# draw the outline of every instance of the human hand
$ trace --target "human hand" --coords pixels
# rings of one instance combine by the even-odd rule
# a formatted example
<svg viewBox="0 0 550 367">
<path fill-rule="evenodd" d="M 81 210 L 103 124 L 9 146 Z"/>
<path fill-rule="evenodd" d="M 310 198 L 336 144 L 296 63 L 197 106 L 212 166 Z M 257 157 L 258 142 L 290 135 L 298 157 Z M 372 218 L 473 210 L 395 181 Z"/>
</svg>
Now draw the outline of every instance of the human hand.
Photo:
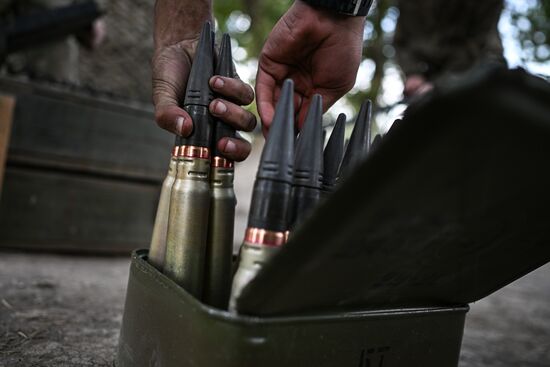
<svg viewBox="0 0 550 367">
<path fill-rule="evenodd" d="M 224 96 L 226 98 L 215 98 L 211 103 L 209 107 L 210 113 L 215 117 L 233 127 L 237 130 L 249 132 L 253 131 L 257 124 L 255 115 L 241 107 L 252 103 L 254 99 L 254 92 L 251 86 L 241 81 L 237 76 L 231 78 L 220 76 L 215 76 L 210 79 L 209 83 L 213 92 L 218 95 Z M 242 161 L 247 158 L 251 151 L 251 146 L 249 142 L 237 136 L 234 138 L 224 137 L 217 142 L 217 149 L 227 158 L 234 161 Z"/>
<path fill-rule="evenodd" d="M 155 50 L 152 62 L 153 84 L 153 100 L 155 108 L 155 119 L 159 126 L 175 134 L 185 137 L 193 131 L 193 122 L 189 115 L 180 105 L 184 99 L 187 83 L 200 33 L 204 22 L 211 18 L 211 5 L 209 0 L 157 0 L 155 7 Z M 252 88 L 237 78 L 215 76 L 210 79 L 210 87 L 214 93 L 224 97 L 214 99 L 209 106 L 211 114 L 238 130 L 251 131 L 255 128 L 256 122 L 255 116 L 240 106 L 252 103 L 254 96 Z M 251 148 L 250 144 L 242 138 L 223 138 L 218 143 L 218 148 L 226 158 L 235 161 L 242 161 L 249 155 Z"/>
<path fill-rule="evenodd" d="M 406 78 L 403 95 L 406 97 L 410 97 L 423 94 L 433 89 L 433 84 L 427 81 L 424 76 L 417 74 L 412 74 Z"/>
<path fill-rule="evenodd" d="M 363 32 L 365 17 L 356 17 L 336 15 L 324 10 L 316 9 L 299 0 L 297 0 L 277 23 L 266 41 L 259 59 L 259 66 L 256 83 L 257 104 L 265 135 L 272 121 L 276 103 L 279 97 L 283 81 L 287 78 L 293 79 L 295 86 L 295 103 L 298 125 L 302 126 L 313 95 L 319 93 L 323 98 L 323 110 L 325 111 L 353 87 L 361 59 Z"/>
</svg>

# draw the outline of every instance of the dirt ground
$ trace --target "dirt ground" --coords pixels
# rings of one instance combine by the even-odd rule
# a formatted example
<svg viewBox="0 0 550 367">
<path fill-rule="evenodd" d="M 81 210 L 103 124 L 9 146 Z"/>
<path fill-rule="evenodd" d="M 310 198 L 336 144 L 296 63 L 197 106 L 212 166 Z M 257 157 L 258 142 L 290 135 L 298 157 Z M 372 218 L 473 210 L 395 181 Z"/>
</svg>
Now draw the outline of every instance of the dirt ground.
<svg viewBox="0 0 550 367">
<path fill-rule="evenodd" d="M 73 256 L 10 253 L 2 252 L 0 256 L 0 367 L 25 366 L 112 366 L 123 309 L 129 262 L 127 258 L 96 258 Z M 474 305 L 468 315 L 461 357 L 460 367 L 489 366 L 550 366 L 550 265 L 547 265 Z"/>
<path fill-rule="evenodd" d="M 127 259 L 91 258 L 83 257 L 0 253 L 0 367 L 25 366 L 109 366 L 112 362 L 122 314 L 129 263 Z"/>
<path fill-rule="evenodd" d="M 112 366 L 121 322 L 129 267 L 129 258 L 116 258 L 0 252 L 0 367 L 39 366 Z M 503 366 L 550 367 L 550 263 L 496 293 L 473 305 L 467 317 L 460 367 L 499 367 Z M 247 209 L 250 205 L 251 179 L 255 173 L 262 145 L 256 140 L 252 156 L 244 163 L 238 165 L 235 185 L 238 201 L 235 235 L 236 243 L 240 241 L 246 225 Z"/>
</svg>

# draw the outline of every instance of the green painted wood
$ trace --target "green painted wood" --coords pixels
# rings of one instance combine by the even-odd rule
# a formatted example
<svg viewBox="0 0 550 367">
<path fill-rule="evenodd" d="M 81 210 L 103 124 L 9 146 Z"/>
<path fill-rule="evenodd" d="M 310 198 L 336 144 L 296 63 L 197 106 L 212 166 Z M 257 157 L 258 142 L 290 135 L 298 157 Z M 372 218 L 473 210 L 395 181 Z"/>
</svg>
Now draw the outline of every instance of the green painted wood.
<svg viewBox="0 0 550 367">
<path fill-rule="evenodd" d="M 150 109 L 124 106 L 118 103 L 70 92 L 66 92 L 40 87 L 32 87 L 24 83 L 0 79 L 0 91 L 9 91 L 18 97 L 14 115 L 8 161 L 19 164 L 75 171 L 84 171 L 91 174 L 114 175 L 130 179 L 147 180 L 160 182 L 164 178 L 174 137 L 157 126 Z"/>
<path fill-rule="evenodd" d="M 151 235 L 159 192 L 157 185 L 143 184 L 127 181 L 96 178 L 84 175 L 33 169 L 24 169 L 7 166 L 3 196 L 0 202 L 0 247 L 71 251 L 97 253 L 127 253 L 134 249 L 148 246 Z"/>
<path fill-rule="evenodd" d="M 4 247 L 85 252 L 109 252 L 126 253 L 135 248 L 148 247 L 161 183 L 167 171 L 173 137 L 155 124 L 152 110 L 138 105 L 83 93 L 66 87 L 35 84 L 7 78 L 0 78 L 0 91 L 16 96 L 17 102 L 14 112 L 11 136 L 7 159 L 7 167 L 0 211 L 0 246 Z"/>
</svg>

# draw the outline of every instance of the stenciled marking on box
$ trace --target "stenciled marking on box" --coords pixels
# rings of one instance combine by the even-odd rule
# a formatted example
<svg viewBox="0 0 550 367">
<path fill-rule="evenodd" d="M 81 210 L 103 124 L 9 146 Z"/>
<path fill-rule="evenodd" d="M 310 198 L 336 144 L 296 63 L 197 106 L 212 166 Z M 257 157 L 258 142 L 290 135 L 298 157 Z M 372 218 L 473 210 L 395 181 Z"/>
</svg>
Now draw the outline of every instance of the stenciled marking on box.
<svg viewBox="0 0 550 367">
<path fill-rule="evenodd" d="M 391 348 L 388 346 L 383 347 L 367 348 L 361 350 L 358 367 L 381 367 L 386 366 L 385 361 L 387 352 L 389 352 Z"/>
</svg>

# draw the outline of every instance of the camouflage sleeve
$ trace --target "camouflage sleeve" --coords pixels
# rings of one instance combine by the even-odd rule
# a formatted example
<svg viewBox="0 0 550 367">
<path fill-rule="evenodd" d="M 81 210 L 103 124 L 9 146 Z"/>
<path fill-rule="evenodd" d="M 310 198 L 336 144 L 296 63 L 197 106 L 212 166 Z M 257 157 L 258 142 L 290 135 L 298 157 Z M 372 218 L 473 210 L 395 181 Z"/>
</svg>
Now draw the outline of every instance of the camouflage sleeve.
<svg viewBox="0 0 550 367">
<path fill-rule="evenodd" d="M 497 26 L 503 6 L 503 0 L 486 0 L 482 1 L 466 0 L 449 0 L 445 1 L 435 0 L 412 1 L 408 0 L 398 0 L 400 15 L 397 26 L 394 41 L 398 62 L 406 75 L 421 74 L 432 80 L 447 72 L 459 71 L 467 69 L 482 59 L 491 58 L 503 61 L 503 52 Z"/>
</svg>

